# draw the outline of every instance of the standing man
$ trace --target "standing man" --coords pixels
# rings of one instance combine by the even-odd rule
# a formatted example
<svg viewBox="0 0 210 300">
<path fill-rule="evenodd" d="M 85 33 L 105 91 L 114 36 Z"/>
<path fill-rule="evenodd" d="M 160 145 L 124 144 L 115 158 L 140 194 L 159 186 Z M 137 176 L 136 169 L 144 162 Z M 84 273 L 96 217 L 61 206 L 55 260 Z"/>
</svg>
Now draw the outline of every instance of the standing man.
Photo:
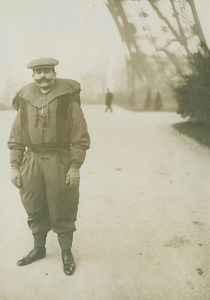
<svg viewBox="0 0 210 300">
<path fill-rule="evenodd" d="M 86 151 L 89 147 L 90 140 L 85 119 L 80 106 L 80 83 L 70 79 L 56 79 L 55 66 L 60 62 L 52 58 L 40 58 L 30 62 L 27 67 L 33 71 L 32 75 L 34 82 L 23 87 L 17 94 L 13 101 L 13 107 L 18 111 L 12 127 L 8 145 L 10 151 L 11 181 L 19 189 L 21 200 L 28 216 L 28 224 L 34 238 L 34 247 L 28 254 L 17 262 L 20 267 L 31 263 L 46 256 L 46 250 L 45 246 L 47 234 L 51 229 L 57 234 L 58 241 L 61 249 L 64 273 L 71 276 L 75 269 L 75 264 L 71 250 L 73 238 L 73 233 L 76 229 L 75 225 L 79 200 L 79 190 L 80 174 L 79 170 L 85 159 Z"/>
<path fill-rule="evenodd" d="M 111 90 L 107 89 L 105 100 L 105 103 L 107 107 L 106 108 L 105 112 L 107 112 L 109 109 L 112 113 L 113 112 L 112 108 L 113 94 L 109 91 Z"/>
</svg>

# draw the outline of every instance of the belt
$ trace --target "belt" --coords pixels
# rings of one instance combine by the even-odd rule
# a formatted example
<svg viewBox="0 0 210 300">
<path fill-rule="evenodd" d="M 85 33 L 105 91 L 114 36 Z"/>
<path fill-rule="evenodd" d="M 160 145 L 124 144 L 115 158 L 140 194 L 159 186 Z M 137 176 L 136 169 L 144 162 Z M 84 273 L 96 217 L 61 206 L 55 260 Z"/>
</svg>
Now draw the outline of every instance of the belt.
<svg viewBox="0 0 210 300">
<path fill-rule="evenodd" d="M 67 147 L 58 148 L 46 147 L 32 147 L 28 148 L 28 152 L 41 153 L 58 153 L 62 151 L 70 150 L 69 147 L 65 146 Z"/>
</svg>

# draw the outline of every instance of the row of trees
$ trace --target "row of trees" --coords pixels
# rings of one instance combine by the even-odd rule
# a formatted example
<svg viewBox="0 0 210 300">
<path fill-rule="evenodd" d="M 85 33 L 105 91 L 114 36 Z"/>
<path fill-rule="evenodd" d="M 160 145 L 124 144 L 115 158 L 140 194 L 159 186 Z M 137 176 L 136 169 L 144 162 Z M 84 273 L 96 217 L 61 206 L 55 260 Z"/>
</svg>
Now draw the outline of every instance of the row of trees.
<svg viewBox="0 0 210 300">
<path fill-rule="evenodd" d="M 113 0 L 106 0 L 105 2 L 113 17 L 122 39 L 127 48 L 126 55 L 128 83 L 131 96 L 135 95 L 138 99 L 131 99 L 130 103 L 135 107 L 137 105 L 140 109 L 149 110 L 155 110 L 164 109 L 166 98 L 164 95 L 165 90 L 170 86 L 174 96 L 174 102 L 177 97 L 178 111 L 182 116 L 187 116 L 194 120 L 208 119 L 208 100 L 209 94 L 207 85 L 209 72 L 207 68 L 209 57 L 209 53 L 199 20 L 194 0 L 121 0 L 117 1 Z M 142 86 L 144 86 L 144 93 L 142 93 Z M 160 89 L 160 84 L 164 87 Z M 162 103 L 157 105 L 158 101 Z M 151 50 L 150 54 L 147 49 Z M 137 90 L 141 90 L 140 94 Z"/>
</svg>

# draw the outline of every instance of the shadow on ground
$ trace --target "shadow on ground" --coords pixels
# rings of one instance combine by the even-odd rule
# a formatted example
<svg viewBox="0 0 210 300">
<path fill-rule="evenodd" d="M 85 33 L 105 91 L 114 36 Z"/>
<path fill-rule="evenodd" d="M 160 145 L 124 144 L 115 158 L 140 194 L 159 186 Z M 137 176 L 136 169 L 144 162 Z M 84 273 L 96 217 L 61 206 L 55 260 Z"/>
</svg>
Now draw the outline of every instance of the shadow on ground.
<svg viewBox="0 0 210 300">
<path fill-rule="evenodd" d="M 194 122 L 187 122 L 177 123 L 171 126 L 174 128 L 182 134 L 183 134 L 197 141 L 197 142 L 210 148 L 210 127 L 209 125 L 193 123 Z"/>
</svg>

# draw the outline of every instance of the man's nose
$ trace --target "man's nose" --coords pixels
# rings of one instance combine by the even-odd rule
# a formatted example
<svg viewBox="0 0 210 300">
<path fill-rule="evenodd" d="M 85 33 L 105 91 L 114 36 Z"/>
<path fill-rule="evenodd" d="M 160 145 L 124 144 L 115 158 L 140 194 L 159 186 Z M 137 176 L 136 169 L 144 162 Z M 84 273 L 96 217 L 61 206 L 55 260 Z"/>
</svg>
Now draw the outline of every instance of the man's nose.
<svg viewBox="0 0 210 300">
<path fill-rule="evenodd" d="M 41 77 L 45 77 L 45 72 L 43 70 L 40 75 Z"/>
</svg>

